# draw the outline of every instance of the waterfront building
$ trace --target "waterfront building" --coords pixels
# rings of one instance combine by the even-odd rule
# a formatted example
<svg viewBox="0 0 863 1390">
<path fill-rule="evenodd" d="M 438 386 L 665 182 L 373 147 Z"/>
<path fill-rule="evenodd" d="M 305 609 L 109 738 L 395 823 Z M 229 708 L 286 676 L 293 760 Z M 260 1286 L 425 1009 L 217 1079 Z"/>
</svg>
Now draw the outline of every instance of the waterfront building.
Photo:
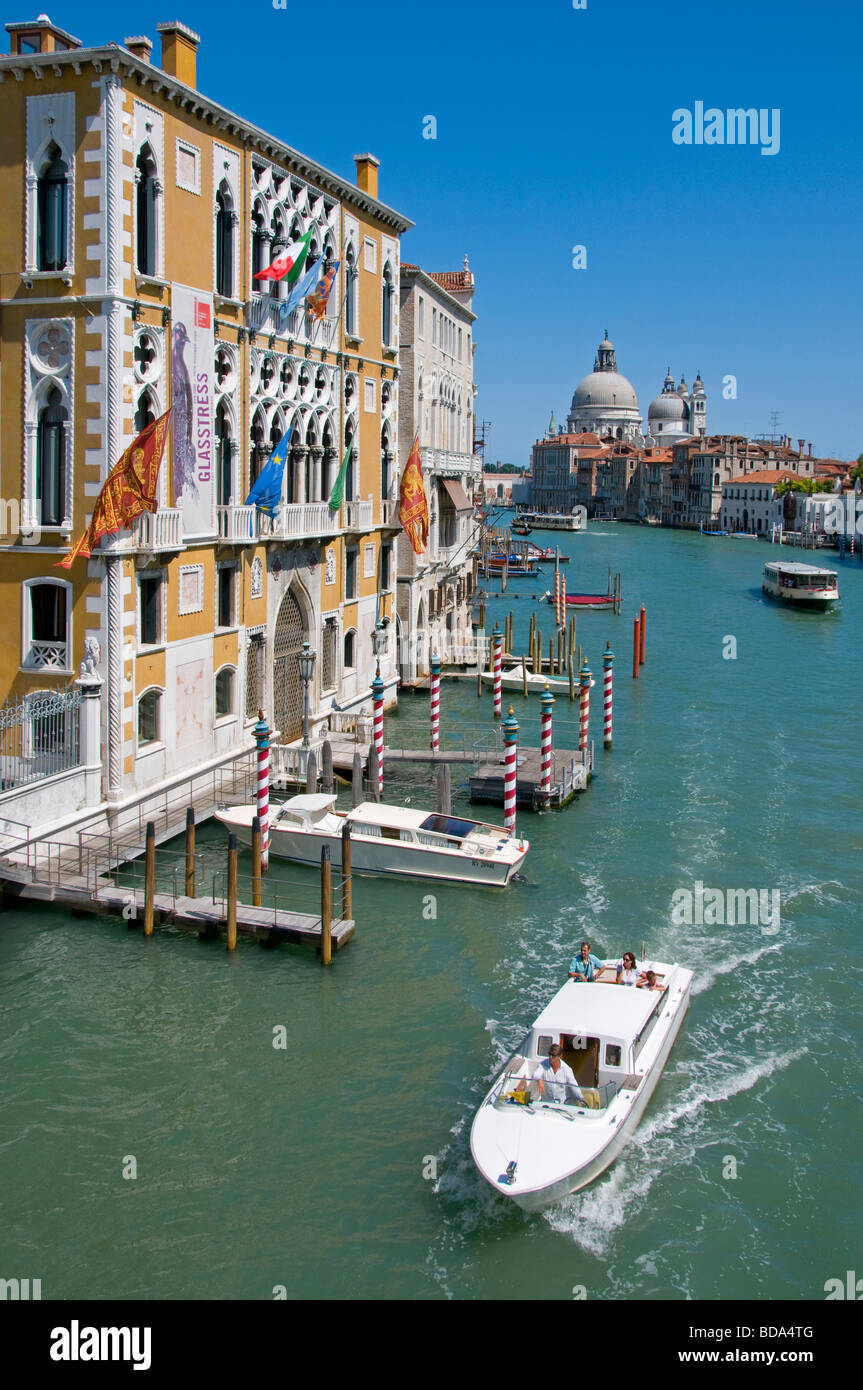
<svg viewBox="0 0 863 1390">
<path fill-rule="evenodd" d="M 722 530 L 743 531 L 755 534 L 770 534 L 773 523 L 782 523 L 786 510 L 782 496 L 777 497 L 776 487 L 782 482 L 792 480 L 796 475 L 789 470 L 763 470 L 736 475 L 722 485 L 721 506 L 719 518 Z M 789 514 L 789 520 L 793 521 L 793 504 Z"/>
<path fill-rule="evenodd" d="M 576 505 L 585 506 L 591 516 L 596 490 L 596 470 L 599 462 L 608 456 L 609 448 L 592 432 L 568 433 L 561 432 L 536 441 L 532 449 L 530 474 L 531 487 L 528 505 L 536 511 L 551 513 L 570 513 Z"/>
<path fill-rule="evenodd" d="M 262 706 L 285 742 L 303 733 L 303 697 L 298 658 L 306 640 L 317 655 L 309 693 L 312 732 L 333 708 L 366 708 L 376 661 L 372 638 L 377 624 L 387 700 L 395 699 L 393 620 L 399 460 L 398 383 L 400 236 L 412 224 L 377 198 L 378 161 L 370 154 L 356 155 L 356 185 L 332 173 L 196 89 L 198 35 L 180 23 L 160 24 L 161 64 L 151 62 L 152 42 L 145 36 L 87 49 L 44 17 L 8 26 L 12 53 L 0 59 L 4 114 L 0 143 L 2 306 L 2 496 L 23 500 L 0 545 L 0 580 L 7 618 L 0 641 L 0 700 L 65 688 L 85 655 L 102 685 L 103 792 L 111 801 L 249 747 L 251 726 Z M 160 506 L 65 571 L 54 567 L 86 525 L 108 470 L 143 426 L 185 398 L 194 413 L 197 473 L 189 477 L 177 410 L 160 478 Z M 311 256 L 341 263 L 334 289 L 320 323 L 301 307 L 289 312 L 286 283 L 252 279 L 288 242 L 306 233 Z M 287 430 L 293 429 L 279 512 L 272 521 L 244 505 L 250 485 Z M 353 444 L 342 506 L 333 511 L 327 504 L 347 443 Z"/>
<path fill-rule="evenodd" d="M 473 357 L 473 275 L 466 255 L 462 271 L 426 272 L 417 265 L 402 262 L 400 273 L 400 322 L 399 441 L 402 460 L 409 456 L 414 440 L 418 438 L 429 513 L 429 539 L 424 553 L 417 556 L 404 532 L 398 538 L 398 572 L 396 618 L 399 641 L 399 671 L 408 683 L 427 673 L 430 653 L 446 654 L 452 634 L 470 632 L 469 598 L 472 591 L 473 557 L 476 535 L 473 500 L 481 485 L 481 462 L 473 453 L 474 394 Z"/>
<path fill-rule="evenodd" d="M 816 462 L 811 453 L 804 453 L 804 441 L 799 439 L 797 451 L 792 449 L 790 437 L 784 436 L 781 442 L 750 440 L 743 436 L 717 435 L 685 441 L 674 446 L 672 464 L 663 480 L 661 517 L 663 524 L 694 528 L 716 525 L 720 515 L 723 485 L 739 475 L 754 474 L 781 468 L 801 477 L 813 477 Z"/>
</svg>

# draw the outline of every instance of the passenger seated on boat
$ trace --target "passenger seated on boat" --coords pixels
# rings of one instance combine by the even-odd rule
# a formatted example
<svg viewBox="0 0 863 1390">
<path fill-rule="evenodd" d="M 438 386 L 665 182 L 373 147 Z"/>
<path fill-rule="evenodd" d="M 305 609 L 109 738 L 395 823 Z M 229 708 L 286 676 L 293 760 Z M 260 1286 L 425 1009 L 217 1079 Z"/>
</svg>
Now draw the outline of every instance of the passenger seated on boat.
<svg viewBox="0 0 863 1390">
<path fill-rule="evenodd" d="M 542 1060 L 535 1070 L 533 1078 L 537 1083 L 539 1098 L 557 1102 L 573 1099 L 580 1104 L 583 1100 L 582 1093 L 576 1082 L 575 1076 L 569 1065 L 562 1060 L 560 1044 L 551 1044 L 548 1057 Z"/>
<path fill-rule="evenodd" d="M 647 970 L 637 982 L 637 987 L 647 989 L 653 991 L 660 991 L 664 988 L 658 981 L 654 970 Z"/>
<path fill-rule="evenodd" d="M 617 979 L 617 983 L 622 985 L 636 987 L 638 980 L 638 974 L 634 953 L 628 952 L 623 955 L 622 962 L 616 966 Z"/>
<path fill-rule="evenodd" d="M 569 968 L 569 977 L 581 982 L 593 982 L 595 972 L 602 970 L 602 961 L 591 952 L 590 943 L 583 940 L 578 954 L 574 955 Z"/>
</svg>

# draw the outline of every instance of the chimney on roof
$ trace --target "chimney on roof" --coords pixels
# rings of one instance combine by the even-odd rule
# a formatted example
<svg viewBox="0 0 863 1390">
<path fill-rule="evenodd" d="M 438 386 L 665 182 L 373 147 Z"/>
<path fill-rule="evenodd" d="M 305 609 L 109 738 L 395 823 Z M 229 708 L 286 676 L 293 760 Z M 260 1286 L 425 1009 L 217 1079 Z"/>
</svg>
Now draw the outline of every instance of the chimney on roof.
<svg viewBox="0 0 863 1390">
<path fill-rule="evenodd" d="M 376 200 L 378 196 L 378 170 L 381 162 L 373 155 L 368 153 L 354 155 L 357 177 L 357 184 L 360 190 L 366 193 Z"/>
<path fill-rule="evenodd" d="M 142 60 L 149 63 L 153 45 L 151 40 L 145 36 L 133 36 L 124 38 L 124 46 L 137 57 Z"/>
<path fill-rule="evenodd" d="M 798 452 L 799 456 L 803 456 L 804 449 L 804 445 L 805 441 L 802 439 L 798 439 L 797 442 L 798 448 Z"/>
<path fill-rule="evenodd" d="M 811 441 L 809 442 L 808 443 L 808 456 L 811 457 L 812 455 L 812 445 Z"/>
<path fill-rule="evenodd" d="M 179 21 L 172 21 L 157 24 L 157 31 L 161 37 L 161 68 L 165 73 L 192 88 L 196 88 L 196 57 L 200 36 L 187 26 Z"/>
</svg>

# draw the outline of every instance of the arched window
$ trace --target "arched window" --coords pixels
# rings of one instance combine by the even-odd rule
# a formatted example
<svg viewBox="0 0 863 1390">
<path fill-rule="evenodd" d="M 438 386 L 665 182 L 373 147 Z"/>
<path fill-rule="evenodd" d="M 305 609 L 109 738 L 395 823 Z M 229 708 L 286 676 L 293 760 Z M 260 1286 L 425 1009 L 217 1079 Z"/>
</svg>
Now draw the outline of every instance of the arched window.
<svg viewBox="0 0 863 1390">
<path fill-rule="evenodd" d="M 24 588 L 27 594 L 24 611 L 23 654 L 23 666 L 28 669 L 49 669 L 64 670 L 70 667 L 71 642 L 70 623 L 71 609 L 70 596 L 71 584 L 51 578 L 24 582 Z"/>
<path fill-rule="evenodd" d="M 266 268 L 270 263 L 269 252 L 269 239 L 264 212 L 262 207 L 259 203 L 255 208 L 253 216 L 252 243 L 252 269 L 253 275 Z M 266 290 L 267 281 L 254 281 L 254 288 L 260 292 Z"/>
<path fill-rule="evenodd" d="M 225 297 L 231 297 L 233 293 L 233 214 L 230 195 L 227 184 L 223 181 L 219 187 L 216 197 L 216 292 Z"/>
<path fill-rule="evenodd" d="M 264 419 L 262 414 L 259 410 L 254 416 L 250 430 L 249 487 L 254 484 L 267 457 L 265 441 L 266 437 Z"/>
<path fill-rule="evenodd" d="M 354 501 L 354 479 L 356 459 L 356 447 L 351 452 L 346 472 L 344 497 L 346 501 Z M 354 421 L 349 418 L 345 425 L 345 451 L 354 440 L 355 430 Z"/>
<path fill-rule="evenodd" d="M 227 410 L 222 402 L 216 408 L 215 429 L 217 504 L 222 505 L 230 505 L 233 492 L 230 425 Z"/>
<path fill-rule="evenodd" d="M 145 144 L 140 151 L 136 164 L 136 199 L 137 269 L 140 274 L 152 276 L 156 274 L 156 203 L 157 195 L 156 162 L 151 147 Z"/>
<path fill-rule="evenodd" d="M 150 390 L 144 390 L 140 396 L 134 418 L 134 429 L 136 435 L 140 434 L 147 426 L 153 423 L 157 417 L 155 405 Z"/>
<path fill-rule="evenodd" d="M 161 735 L 161 691 L 155 688 L 147 691 L 142 695 L 138 703 L 138 717 L 137 724 L 138 746 L 159 742 Z"/>
<path fill-rule="evenodd" d="M 48 393 L 46 404 L 39 414 L 37 444 L 36 490 L 39 521 L 41 525 L 55 526 L 62 523 L 65 513 L 65 494 L 66 454 L 65 423 L 68 417 L 60 391 L 53 386 Z"/>
<path fill-rule="evenodd" d="M 235 714 L 234 713 L 235 670 L 231 667 L 225 667 L 217 673 L 215 681 L 215 713 L 217 719 Z"/>
<path fill-rule="evenodd" d="M 356 262 L 356 254 L 352 243 L 349 243 L 346 252 L 346 267 L 345 272 L 346 290 L 345 313 L 345 332 L 352 336 L 357 336 L 357 319 L 356 286 L 358 272 Z"/>
<path fill-rule="evenodd" d="M 391 477 L 390 468 L 392 457 L 389 448 L 389 442 L 386 427 L 381 432 L 381 498 L 386 500 L 389 496 Z"/>
<path fill-rule="evenodd" d="M 356 633 L 353 629 L 345 633 L 343 647 L 343 670 L 353 669 L 355 665 L 356 643 Z"/>
<path fill-rule="evenodd" d="M 384 346 L 392 346 L 393 334 L 393 314 L 392 303 L 394 291 L 392 270 L 389 261 L 384 269 L 383 276 L 382 301 L 382 342 Z"/>
<path fill-rule="evenodd" d="M 37 227 L 38 269 L 42 271 L 56 271 L 64 268 L 67 261 L 67 167 L 57 146 L 53 143 L 47 152 L 46 163 L 37 185 L 37 198 L 38 220 Z"/>
</svg>

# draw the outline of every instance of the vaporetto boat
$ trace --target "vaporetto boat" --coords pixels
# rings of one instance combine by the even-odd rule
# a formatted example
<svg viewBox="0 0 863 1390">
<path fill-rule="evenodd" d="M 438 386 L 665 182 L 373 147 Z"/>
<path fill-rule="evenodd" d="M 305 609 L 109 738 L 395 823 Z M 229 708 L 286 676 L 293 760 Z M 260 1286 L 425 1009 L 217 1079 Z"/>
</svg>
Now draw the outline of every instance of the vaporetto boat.
<svg viewBox="0 0 863 1390">
<path fill-rule="evenodd" d="M 469 819 L 383 803 L 366 802 L 345 813 L 335 810 L 336 795 L 315 793 L 295 796 L 273 809 L 270 827 L 270 855 L 306 864 L 320 865 L 323 845 L 329 845 L 332 865 L 341 867 L 342 833 L 345 822 L 350 824 L 352 872 L 403 878 L 419 878 L 504 888 L 524 862 L 530 842 L 509 833 L 505 828 Z M 216 818 L 235 833 L 241 845 L 250 846 L 256 805 L 226 807 L 216 812 Z"/>
<path fill-rule="evenodd" d="M 768 562 L 763 568 L 762 591 L 769 596 L 791 605 L 816 611 L 825 611 L 833 607 L 839 600 L 837 572 L 796 562 Z"/>
<path fill-rule="evenodd" d="M 547 1207 L 590 1183 L 610 1165 L 630 1139 L 652 1096 L 688 1008 L 693 972 L 679 965 L 644 961 L 638 969 L 654 971 L 658 988 L 618 985 L 615 965 L 608 962 L 592 983 L 569 980 L 549 1002 L 491 1087 L 475 1116 L 470 1137 L 471 1152 L 477 1168 L 495 1190 L 530 1211 Z M 578 1082 L 575 1088 L 560 1084 L 541 1090 L 536 1074 L 555 1043 Z"/>
</svg>

